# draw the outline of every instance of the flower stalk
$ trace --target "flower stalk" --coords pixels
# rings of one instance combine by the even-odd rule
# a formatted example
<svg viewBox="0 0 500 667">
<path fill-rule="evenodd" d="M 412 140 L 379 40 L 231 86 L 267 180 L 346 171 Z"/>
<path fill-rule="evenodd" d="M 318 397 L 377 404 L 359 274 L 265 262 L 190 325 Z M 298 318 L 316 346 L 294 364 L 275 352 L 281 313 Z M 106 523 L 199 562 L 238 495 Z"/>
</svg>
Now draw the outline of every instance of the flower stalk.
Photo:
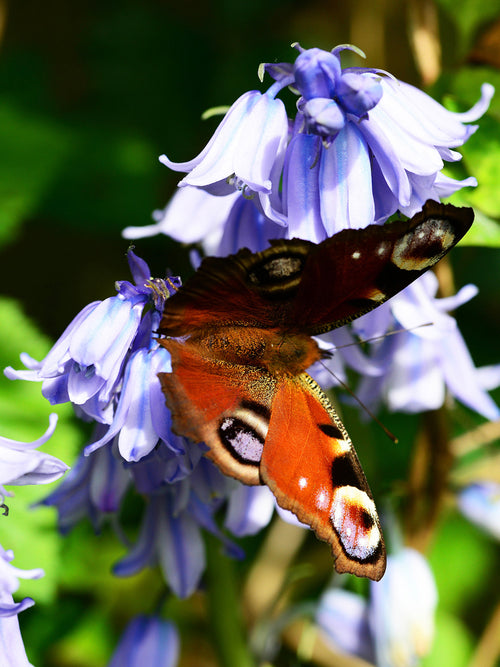
<svg viewBox="0 0 500 667">
<path fill-rule="evenodd" d="M 218 654 L 220 667 L 256 667 L 245 633 L 241 613 L 239 584 L 234 561 L 222 554 L 219 541 L 211 535 L 206 535 L 207 576 L 207 590 L 208 612 L 213 635 L 213 642 Z"/>
</svg>

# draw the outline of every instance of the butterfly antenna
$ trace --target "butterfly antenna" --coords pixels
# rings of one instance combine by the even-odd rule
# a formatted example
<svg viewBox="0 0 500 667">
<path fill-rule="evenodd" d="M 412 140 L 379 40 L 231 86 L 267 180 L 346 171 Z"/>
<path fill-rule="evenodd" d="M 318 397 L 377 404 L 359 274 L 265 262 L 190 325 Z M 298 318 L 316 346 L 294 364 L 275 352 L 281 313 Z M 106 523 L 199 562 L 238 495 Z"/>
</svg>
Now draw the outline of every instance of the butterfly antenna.
<svg viewBox="0 0 500 667">
<path fill-rule="evenodd" d="M 324 362 L 320 360 L 319 363 L 324 367 L 326 371 L 330 373 L 337 381 L 356 401 L 365 411 L 371 418 L 384 432 L 390 440 L 397 444 L 399 440 L 378 418 L 359 398 L 350 388 L 347 384 L 340 379 L 330 368 L 328 368 Z"/>
<path fill-rule="evenodd" d="M 395 329 L 389 331 L 384 334 L 367 339 L 360 339 L 356 341 L 342 345 L 336 346 L 333 349 L 333 351 L 347 347 L 372 342 L 383 339 L 392 335 L 412 331 L 424 327 L 431 326 L 434 324 L 431 322 L 418 325 L 409 329 L 405 328 Z"/>
</svg>

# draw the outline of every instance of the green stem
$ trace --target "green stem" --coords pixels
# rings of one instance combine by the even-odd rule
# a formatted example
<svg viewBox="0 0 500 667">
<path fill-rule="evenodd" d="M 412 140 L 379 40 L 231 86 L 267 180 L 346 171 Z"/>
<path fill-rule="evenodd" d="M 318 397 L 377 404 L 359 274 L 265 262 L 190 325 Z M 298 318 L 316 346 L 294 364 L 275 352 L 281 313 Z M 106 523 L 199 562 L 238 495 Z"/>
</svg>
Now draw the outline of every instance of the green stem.
<svg viewBox="0 0 500 667">
<path fill-rule="evenodd" d="M 221 542 L 211 535 L 206 535 L 207 564 L 207 586 L 208 608 L 213 636 L 213 642 L 219 657 L 221 667 L 256 667 L 244 630 L 241 609 L 241 597 L 239 593 L 242 584 L 237 579 L 234 561 L 225 556 L 221 551 Z"/>
</svg>

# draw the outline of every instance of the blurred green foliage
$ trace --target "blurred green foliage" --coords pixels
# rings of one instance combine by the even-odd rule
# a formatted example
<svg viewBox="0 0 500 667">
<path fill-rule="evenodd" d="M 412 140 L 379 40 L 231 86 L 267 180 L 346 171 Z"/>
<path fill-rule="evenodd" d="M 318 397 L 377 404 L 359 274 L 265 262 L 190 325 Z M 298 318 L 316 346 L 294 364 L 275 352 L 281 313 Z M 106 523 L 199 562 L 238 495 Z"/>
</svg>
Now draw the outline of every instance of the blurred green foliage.
<svg viewBox="0 0 500 667">
<path fill-rule="evenodd" d="M 367 53 L 369 66 L 385 68 L 403 80 L 420 84 L 408 40 L 406 4 L 391 0 L 384 3 L 269 0 L 249 3 L 154 0 L 76 1 L 0 2 L 0 16 L 5 19 L 0 55 L 0 267 L 3 298 L 0 303 L 0 361 L 19 368 L 18 355 L 23 350 L 39 360 L 71 319 L 88 302 L 114 294 L 114 280 L 128 278 L 122 227 L 150 223 L 150 211 L 165 204 L 179 178 L 159 164 L 156 157 L 164 151 L 175 160 L 189 159 L 200 151 L 219 119 L 200 121 L 203 110 L 230 103 L 245 90 L 258 87 L 257 68 L 260 62 L 292 59 L 291 42 L 326 48 L 353 40 Z M 127 580 L 115 579 L 108 572 L 124 551 L 106 528 L 97 538 L 85 524 L 62 541 L 54 530 L 55 514 L 47 509 L 29 509 L 47 489 L 23 487 L 15 490 L 8 521 L 2 521 L 1 544 L 14 550 L 17 567 L 44 567 L 45 579 L 23 583 L 21 594 L 33 596 L 38 604 L 20 619 L 31 661 L 39 667 L 98 667 L 105 664 L 126 622 L 136 613 L 152 609 L 162 590 L 158 575 L 148 572 Z M 475 205 L 478 224 L 466 242 L 473 247 L 455 251 L 456 285 L 472 281 L 480 286 L 482 295 L 459 311 L 459 323 L 478 365 L 498 362 L 500 265 L 496 248 L 500 247 L 500 99 L 498 94 L 476 133 L 463 149 L 464 159 L 452 174 L 477 176 L 479 188 L 462 193 L 454 201 Z M 497 601 L 499 547 L 450 510 L 444 516 L 430 554 L 440 593 L 435 646 L 424 664 L 429 667 L 466 665 Z M 474 0 L 437 0 L 445 70 L 432 90 L 452 108 L 463 111 L 477 101 L 484 80 L 500 86 L 499 66 L 468 62 L 468 56 L 479 38 L 500 16 L 500 2 L 479 3 Z M 410 445 L 417 427 L 417 418 L 383 416 L 388 426 L 397 432 L 401 443 L 395 448 L 358 423 L 349 424 L 377 496 L 407 475 Z M 22 440 L 34 440 L 46 430 L 50 408 L 40 396 L 38 385 L 0 380 L 0 434 Z M 203 604 L 196 595 L 191 602 L 168 601 L 169 608 L 178 620 L 187 646 L 182 665 L 199 665 Z M 137 242 L 137 252 L 148 260 L 154 275 L 163 275 L 168 266 L 177 274 L 189 271 L 187 251 L 160 237 Z M 71 464 L 85 441 L 85 431 L 72 419 L 70 408 L 62 406 L 56 434 L 44 449 Z M 310 541 L 321 553 L 317 577 L 328 580 L 331 564 L 327 548 Z M 459 410 L 456 426 L 479 424 L 479 418 Z M 247 541 L 248 553 L 255 553 L 262 538 Z"/>
</svg>

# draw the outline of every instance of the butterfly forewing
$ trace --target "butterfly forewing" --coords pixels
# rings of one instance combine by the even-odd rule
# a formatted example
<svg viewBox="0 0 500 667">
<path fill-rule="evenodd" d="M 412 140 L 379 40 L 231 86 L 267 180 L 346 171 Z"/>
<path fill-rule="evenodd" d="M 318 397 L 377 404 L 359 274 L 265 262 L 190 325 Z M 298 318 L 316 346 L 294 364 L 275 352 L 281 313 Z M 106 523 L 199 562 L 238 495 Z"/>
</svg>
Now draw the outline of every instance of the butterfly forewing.
<svg viewBox="0 0 500 667">
<path fill-rule="evenodd" d="M 311 526 L 319 538 L 330 543 L 336 559 L 335 566 L 338 572 L 348 572 L 378 580 L 384 573 L 386 560 L 384 543 L 373 498 L 353 447 L 345 428 L 325 395 L 311 377 L 304 373 L 297 377 L 285 379 L 280 383 L 273 400 L 271 418 L 261 462 L 261 477 L 272 490 L 281 506 L 294 512 L 301 521 Z"/>
<path fill-rule="evenodd" d="M 293 309 L 293 303 L 308 255 L 314 244 L 296 239 L 286 241 L 279 241 L 272 247 L 262 252 L 253 254 L 246 249 L 239 250 L 238 254 L 223 258 L 213 257 L 205 258 L 200 267 L 181 290 L 168 300 L 160 327 L 161 332 L 170 336 L 181 336 L 211 325 L 259 326 L 264 328 L 275 327 L 283 324 Z"/>
</svg>

